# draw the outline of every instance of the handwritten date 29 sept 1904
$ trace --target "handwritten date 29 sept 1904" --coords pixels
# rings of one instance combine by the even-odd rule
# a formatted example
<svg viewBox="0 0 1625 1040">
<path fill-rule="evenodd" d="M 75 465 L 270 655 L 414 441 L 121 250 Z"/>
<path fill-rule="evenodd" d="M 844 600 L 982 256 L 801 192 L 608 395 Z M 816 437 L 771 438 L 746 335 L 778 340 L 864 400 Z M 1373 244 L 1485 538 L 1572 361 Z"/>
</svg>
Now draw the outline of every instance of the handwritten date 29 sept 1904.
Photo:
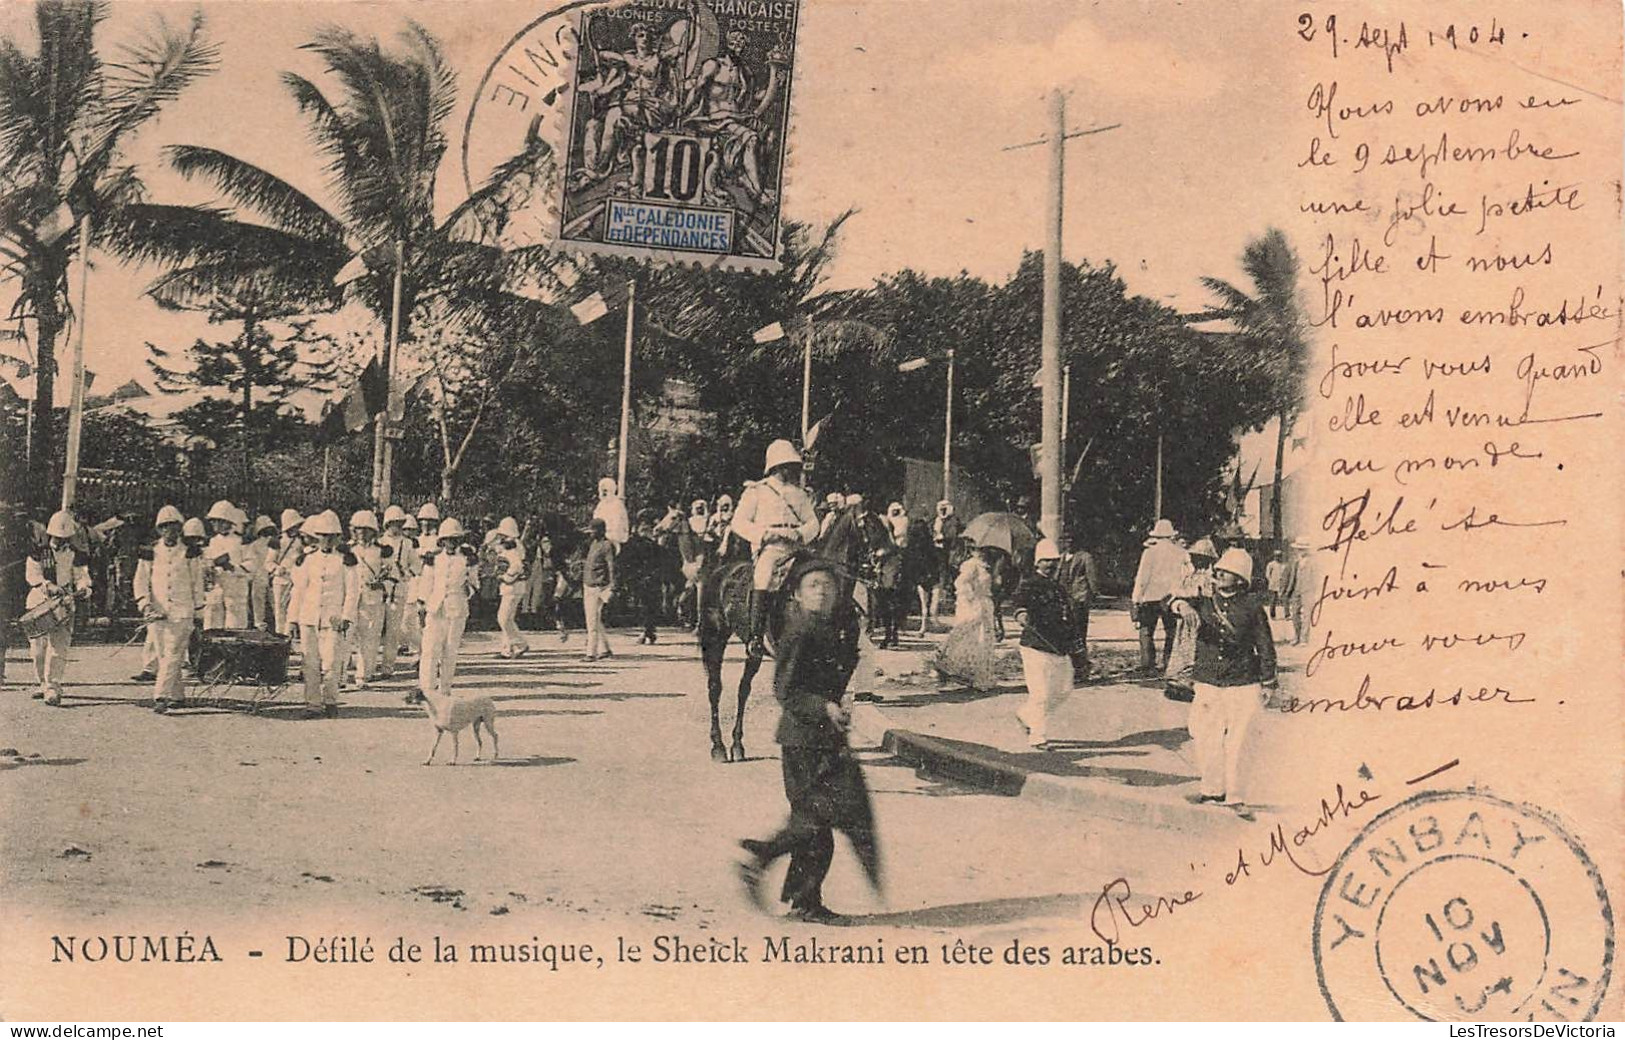
<svg viewBox="0 0 1625 1040">
<path fill-rule="evenodd" d="M 1400 20 L 1395 27 L 1362 21 L 1354 33 L 1347 25 L 1340 26 L 1337 14 L 1329 14 L 1320 20 L 1308 11 L 1297 16 L 1298 36 L 1307 43 L 1321 38 L 1330 48 L 1331 56 L 1336 59 L 1347 53 L 1373 52 L 1382 55 L 1391 73 L 1395 58 L 1417 43 L 1433 48 L 1446 48 L 1452 51 L 1480 45 L 1505 46 L 1507 41 L 1507 30 L 1493 16 L 1488 25 L 1473 24 L 1458 26 L 1453 23 L 1440 27 L 1413 30 Z M 1528 33 L 1521 33 L 1520 38 L 1527 38 Z"/>
</svg>

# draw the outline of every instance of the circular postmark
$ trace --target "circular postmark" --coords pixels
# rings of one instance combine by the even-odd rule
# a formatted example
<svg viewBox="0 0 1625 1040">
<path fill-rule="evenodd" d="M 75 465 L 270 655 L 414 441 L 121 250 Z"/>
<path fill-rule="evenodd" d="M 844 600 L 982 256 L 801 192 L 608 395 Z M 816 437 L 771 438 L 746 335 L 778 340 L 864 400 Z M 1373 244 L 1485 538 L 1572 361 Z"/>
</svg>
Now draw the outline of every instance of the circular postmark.
<svg viewBox="0 0 1625 1040">
<path fill-rule="evenodd" d="M 1316 909 L 1312 943 L 1320 989 L 1335 1019 L 1378 1019 L 1406 1013 L 1420 1020 L 1591 1020 L 1601 1007 L 1611 976 L 1615 941 L 1611 906 L 1600 874 L 1583 847 L 1548 813 L 1477 791 L 1428 791 L 1406 800 L 1376 817 L 1341 854 L 1325 881 Z"/>
<path fill-rule="evenodd" d="M 577 37 L 576 23 L 583 9 L 604 5 L 605 0 L 543 0 L 538 16 L 513 35 L 493 58 L 475 89 L 464 123 L 460 157 L 465 190 L 471 195 L 495 188 L 502 196 L 504 244 L 523 246 L 539 244 L 552 236 L 546 182 L 551 173 L 550 161 L 536 146 L 552 145 L 568 112 L 570 74 Z M 536 170 L 525 169 L 527 156 L 537 159 Z M 508 184 L 496 185 L 494 181 L 505 174 Z"/>
</svg>

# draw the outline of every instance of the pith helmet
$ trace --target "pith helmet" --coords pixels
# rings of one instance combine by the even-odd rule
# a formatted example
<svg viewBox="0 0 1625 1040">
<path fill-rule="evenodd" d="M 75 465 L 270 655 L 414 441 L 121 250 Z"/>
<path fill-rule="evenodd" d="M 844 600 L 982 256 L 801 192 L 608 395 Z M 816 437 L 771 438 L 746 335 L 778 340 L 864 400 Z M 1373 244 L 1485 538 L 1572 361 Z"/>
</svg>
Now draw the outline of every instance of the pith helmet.
<svg viewBox="0 0 1625 1040">
<path fill-rule="evenodd" d="M 597 486 L 600 493 L 607 493 L 611 495 L 615 494 L 617 490 L 617 484 L 614 478 L 606 476 L 600 479 Z"/>
<path fill-rule="evenodd" d="M 159 511 L 155 521 L 155 526 L 161 526 L 165 524 L 184 524 L 185 520 L 180 511 L 172 505 L 165 504 Z"/>
<path fill-rule="evenodd" d="M 1205 537 L 1200 539 L 1187 550 L 1191 556 L 1199 556 L 1215 559 L 1220 555 L 1211 539 Z"/>
<path fill-rule="evenodd" d="M 207 538 L 207 533 L 202 518 L 192 517 L 185 521 L 183 527 L 183 537 L 200 538 Z"/>
<path fill-rule="evenodd" d="M 784 438 L 771 442 L 766 451 L 763 473 L 768 474 L 780 466 L 787 465 L 803 465 L 803 459 L 792 443 Z"/>
<path fill-rule="evenodd" d="M 64 539 L 73 537 L 77 530 L 77 524 L 69 512 L 63 511 L 58 511 L 50 517 L 47 527 L 47 535 Z"/>
<path fill-rule="evenodd" d="M 257 535 L 269 531 L 273 531 L 277 529 L 277 525 L 273 522 L 269 516 L 261 514 L 254 520 L 253 532 Z"/>
<path fill-rule="evenodd" d="M 437 538 L 443 539 L 464 537 L 465 532 L 464 528 L 460 521 L 452 517 L 448 517 L 440 522 L 437 532 Z"/>
<path fill-rule="evenodd" d="M 338 535 L 342 533 L 338 515 L 331 510 L 326 510 L 306 520 L 303 526 L 303 533 L 311 535 Z"/>
<path fill-rule="evenodd" d="M 1049 538 L 1038 541 L 1034 554 L 1034 562 L 1040 562 L 1050 560 L 1059 560 L 1061 555 L 1057 544 Z"/>
<path fill-rule="evenodd" d="M 354 513 L 350 519 L 350 529 L 364 528 L 376 531 L 380 528 L 376 515 L 370 510 L 361 510 Z"/>
<path fill-rule="evenodd" d="M 285 508 L 280 515 L 280 528 L 283 533 L 289 533 L 301 525 L 304 519 L 297 510 L 290 508 Z"/>
<path fill-rule="evenodd" d="M 417 513 L 417 518 L 420 522 L 430 520 L 436 521 L 440 520 L 440 513 L 437 506 L 432 502 L 427 502 L 420 507 Z"/>
<path fill-rule="evenodd" d="M 519 526 L 512 516 L 503 518 L 497 528 L 497 533 L 504 537 L 517 540 L 520 536 Z"/>
<path fill-rule="evenodd" d="M 419 523 L 416 517 L 410 514 L 406 514 L 402 520 L 403 531 L 412 532 L 417 532 L 419 529 Z"/>
<path fill-rule="evenodd" d="M 386 526 L 391 523 L 396 522 L 404 522 L 408 515 L 397 505 L 391 504 L 386 509 L 383 518 L 383 522 Z"/>
<path fill-rule="evenodd" d="M 1214 566 L 1214 570 L 1222 570 L 1237 575 L 1247 582 L 1251 582 L 1253 574 L 1253 562 L 1251 557 L 1245 550 L 1233 547 L 1225 551 Z"/>
<path fill-rule="evenodd" d="M 237 523 L 237 512 L 233 504 L 228 500 L 219 500 L 212 505 L 205 518 L 211 520 L 225 520 L 230 522 Z"/>
</svg>

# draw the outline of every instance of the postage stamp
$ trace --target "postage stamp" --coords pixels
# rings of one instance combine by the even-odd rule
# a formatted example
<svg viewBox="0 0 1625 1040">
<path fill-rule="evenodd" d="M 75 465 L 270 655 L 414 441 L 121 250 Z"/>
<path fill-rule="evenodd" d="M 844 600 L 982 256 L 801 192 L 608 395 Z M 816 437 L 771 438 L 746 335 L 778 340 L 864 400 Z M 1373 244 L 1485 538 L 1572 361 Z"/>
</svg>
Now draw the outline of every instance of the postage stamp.
<svg viewBox="0 0 1625 1040">
<path fill-rule="evenodd" d="M 1376 817 L 1351 843 L 1328 874 L 1315 913 L 1313 949 L 1321 991 L 1335 1019 L 1363 1019 L 1407 1013 L 1421 1020 L 1590 1020 L 1599 1012 L 1610 982 L 1615 944 L 1612 911 L 1601 875 L 1583 847 L 1549 813 L 1471 790 L 1423 792 Z"/>
<path fill-rule="evenodd" d="M 636 0 L 579 13 L 566 139 L 561 147 L 555 246 L 571 250 L 769 270 L 776 268 L 800 0 Z"/>
</svg>

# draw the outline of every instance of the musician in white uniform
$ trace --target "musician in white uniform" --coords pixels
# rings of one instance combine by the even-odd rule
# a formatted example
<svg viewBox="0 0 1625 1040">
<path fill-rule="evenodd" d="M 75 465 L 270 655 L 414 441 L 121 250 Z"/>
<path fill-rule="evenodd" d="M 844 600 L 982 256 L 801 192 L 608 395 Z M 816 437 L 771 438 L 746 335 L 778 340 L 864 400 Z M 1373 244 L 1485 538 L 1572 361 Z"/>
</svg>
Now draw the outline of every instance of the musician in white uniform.
<svg viewBox="0 0 1625 1040">
<path fill-rule="evenodd" d="M 516 520 L 510 516 L 502 519 L 496 531 L 498 543 L 496 555 L 498 570 L 499 605 L 497 618 L 503 639 L 501 656 L 510 658 L 524 655 L 530 648 L 518 627 L 516 620 L 525 589 L 526 568 L 525 551 L 520 542 L 520 532 Z"/>
<path fill-rule="evenodd" d="M 350 641 L 354 649 L 355 687 L 364 690 L 369 681 L 378 677 L 378 664 L 388 595 L 394 584 L 392 553 L 387 553 L 378 540 L 379 526 L 376 516 L 371 510 L 360 510 L 353 514 L 350 521 L 351 540 L 350 551 L 357 561 L 360 589 L 355 624 Z"/>
<path fill-rule="evenodd" d="M 447 518 L 438 525 L 436 550 L 425 555 L 421 591 L 425 614 L 422 651 L 419 664 L 419 685 L 422 690 L 434 689 L 449 697 L 456 670 L 461 641 L 469 614 L 469 597 L 478 584 L 477 554 L 473 547 L 463 543 L 465 529 L 456 518 Z"/>
<path fill-rule="evenodd" d="M 357 616 L 361 584 L 355 557 L 339 547 L 341 529 L 338 516 L 329 509 L 306 521 L 301 530 L 318 541 L 314 551 L 308 552 L 295 568 L 289 616 L 300 643 L 305 686 L 306 717 L 338 717 L 337 697 L 341 675 L 348 656 L 348 633 Z"/>
<path fill-rule="evenodd" d="M 269 631 L 272 619 L 270 592 L 270 540 L 279 530 L 268 516 L 259 515 L 244 533 L 244 550 L 245 567 L 248 579 L 248 607 L 249 623 L 252 627 Z"/>
<path fill-rule="evenodd" d="M 29 643 L 39 689 L 33 696 L 51 705 L 60 705 L 62 693 L 62 681 L 72 640 L 73 610 L 76 601 L 89 598 L 91 581 L 87 560 L 69 544 L 79 527 L 69 513 L 60 510 L 50 518 L 46 529 L 47 541 L 28 557 L 25 569 L 29 589 L 24 610 L 32 610 L 48 603 L 58 604 L 62 615 L 60 621 L 41 634 L 30 636 Z"/>
<path fill-rule="evenodd" d="M 212 506 L 206 517 L 212 534 L 204 553 L 213 569 L 213 585 L 207 596 L 204 624 L 206 629 L 242 629 L 247 627 L 248 583 L 245 548 L 241 536 L 241 528 L 246 522 L 246 516 L 228 500 L 220 500 Z"/>
<path fill-rule="evenodd" d="M 151 549 L 151 560 L 143 560 L 136 573 L 134 594 L 156 648 L 154 710 L 161 713 L 184 702 L 183 668 L 195 618 L 203 608 L 205 597 L 202 559 L 182 542 L 183 515 L 174 507 L 167 504 L 159 511 L 155 525 L 160 538 Z"/>
<path fill-rule="evenodd" d="M 731 523 L 731 530 L 752 544 L 755 551 L 752 591 L 750 598 L 750 634 L 747 651 L 754 657 L 762 654 L 770 608 L 770 595 L 777 587 L 778 573 L 792 552 L 817 538 L 820 526 L 811 499 L 799 483 L 802 458 L 790 441 L 780 439 L 769 444 L 764 461 L 764 479 L 747 485 Z"/>
<path fill-rule="evenodd" d="M 270 556 L 267 569 L 269 574 L 275 631 L 279 635 L 289 635 L 288 610 L 291 598 L 294 567 L 302 556 L 303 545 L 299 530 L 305 519 L 296 510 L 287 507 L 280 515 L 281 542 Z"/>
<path fill-rule="evenodd" d="M 406 533 L 405 524 L 412 518 L 396 504 L 386 508 L 383 520 L 384 531 L 379 540 L 385 551 L 387 588 L 382 638 L 382 653 L 378 671 L 381 678 L 393 678 L 397 657 L 403 644 L 407 643 L 406 603 L 408 596 L 408 584 L 417 571 L 416 548 L 413 538 Z M 417 622 L 414 610 L 411 622 Z"/>
</svg>

